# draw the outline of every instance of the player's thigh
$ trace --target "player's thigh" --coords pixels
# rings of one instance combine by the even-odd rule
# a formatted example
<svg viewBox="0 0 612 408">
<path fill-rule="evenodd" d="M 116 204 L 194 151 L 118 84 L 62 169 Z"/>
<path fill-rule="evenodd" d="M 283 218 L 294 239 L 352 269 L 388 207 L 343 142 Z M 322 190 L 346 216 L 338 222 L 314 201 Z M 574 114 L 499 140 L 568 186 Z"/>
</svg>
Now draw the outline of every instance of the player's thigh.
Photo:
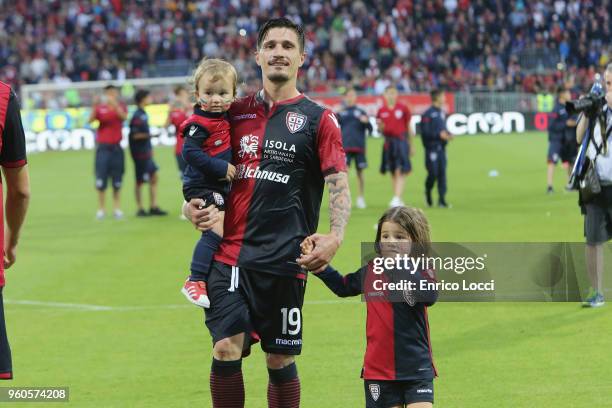
<svg viewBox="0 0 612 408">
<path fill-rule="evenodd" d="M 252 328 L 250 321 L 249 309 L 245 293 L 238 278 L 238 268 L 222 263 L 214 261 L 211 266 L 210 272 L 207 284 L 208 293 L 211 303 L 210 308 L 204 309 L 205 313 L 205 322 L 211 334 L 214 343 L 223 339 L 229 338 L 242 333 L 249 333 Z"/>
<path fill-rule="evenodd" d="M 256 331 L 261 338 L 262 349 L 267 353 L 285 355 L 300 355 L 302 346 L 302 330 L 303 326 L 302 309 L 306 284 L 305 280 L 289 277 L 278 276 L 263 272 L 249 270 L 245 272 L 251 282 L 250 286 L 252 290 L 248 297 L 252 322 Z"/>
</svg>

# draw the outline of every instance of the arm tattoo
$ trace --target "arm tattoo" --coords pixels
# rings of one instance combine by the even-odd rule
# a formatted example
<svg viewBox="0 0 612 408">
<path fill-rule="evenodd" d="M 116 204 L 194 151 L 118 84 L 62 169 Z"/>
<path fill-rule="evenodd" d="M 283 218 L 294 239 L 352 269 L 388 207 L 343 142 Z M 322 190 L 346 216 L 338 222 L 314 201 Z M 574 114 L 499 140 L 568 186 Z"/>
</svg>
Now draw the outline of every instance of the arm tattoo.
<svg viewBox="0 0 612 408">
<path fill-rule="evenodd" d="M 348 174 L 345 172 L 339 172 L 325 177 L 325 181 L 329 188 L 329 207 L 330 231 L 336 233 L 338 237 L 342 240 L 344 236 L 344 231 L 349 219 L 351 208 L 351 199 L 348 181 Z"/>
</svg>

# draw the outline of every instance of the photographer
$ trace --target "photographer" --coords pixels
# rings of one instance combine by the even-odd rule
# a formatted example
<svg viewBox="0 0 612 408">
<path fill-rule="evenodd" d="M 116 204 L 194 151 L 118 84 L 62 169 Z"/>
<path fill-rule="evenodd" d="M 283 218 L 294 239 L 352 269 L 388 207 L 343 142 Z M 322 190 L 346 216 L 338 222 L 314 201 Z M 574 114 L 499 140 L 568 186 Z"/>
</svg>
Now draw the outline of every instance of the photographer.
<svg viewBox="0 0 612 408">
<path fill-rule="evenodd" d="M 603 288 L 603 244 L 612 238 L 610 226 L 612 222 L 612 154 L 609 147 L 612 124 L 612 64 L 608 64 L 604 76 L 606 92 L 605 96 L 606 104 L 600 111 L 587 110 L 578 122 L 577 129 L 577 143 L 581 143 L 589 124 L 593 117 L 598 118 L 598 113 L 602 111 L 601 117 L 605 119 L 606 130 L 602 129 L 598 119 L 595 125 L 592 138 L 587 151 L 587 155 L 591 161 L 595 161 L 595 167 L 601 188 L 601 193 L 584 203 L 585 219 L 584 227 L 586 239 L 586 255 L 587 271 L 592 286 L 591 291 L 585 302 L 585 306 L 596 307 L 604 305 Z"/>
</svg>

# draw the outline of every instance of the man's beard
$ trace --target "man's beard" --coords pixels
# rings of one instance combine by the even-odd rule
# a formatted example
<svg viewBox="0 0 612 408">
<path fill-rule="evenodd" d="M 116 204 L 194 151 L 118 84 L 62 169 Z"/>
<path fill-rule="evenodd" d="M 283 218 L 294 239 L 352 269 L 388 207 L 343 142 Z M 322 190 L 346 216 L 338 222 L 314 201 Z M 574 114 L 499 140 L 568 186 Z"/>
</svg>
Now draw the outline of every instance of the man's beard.
<svg viewBox="0 0 612 408">
<path fill-rule="evenodd" d="M 274 72 L 267 75 L 268 80 L 274 83 L 278 84 L 287 82 L 289 80 L 289 76 L 285 73 L 279 72 Z"/>
</svg>

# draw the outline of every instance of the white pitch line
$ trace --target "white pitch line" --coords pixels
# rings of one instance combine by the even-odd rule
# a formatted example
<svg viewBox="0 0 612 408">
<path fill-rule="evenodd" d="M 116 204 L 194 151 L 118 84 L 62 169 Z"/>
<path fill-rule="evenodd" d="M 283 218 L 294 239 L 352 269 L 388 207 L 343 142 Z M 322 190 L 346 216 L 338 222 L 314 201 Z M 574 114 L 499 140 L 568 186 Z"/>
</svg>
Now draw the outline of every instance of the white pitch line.
<svg viewBox="0 0 612 408">
<path fill-rule="evenodd" d="M 194 306 L 186 304 L 150 305 L 140 306 L 110 306 L 87 304 L 70 303 L 27 300 L 15 300 L 5 299 L 4 303 L 8 305 L 17 305 L 40 306 L 48 308 L 53 308 L 92 312 L 109 311 L 127 312 L 132 311 L 157 310 L 163 310 L 189 308 L 193 308 Z M 341 304 L 354 304 L 360 302 L 355 300 L 343 300 L 338 299 L 334 300 L 319 300 L 305 301 L 305 305 L 318 305 Z"/>
</svg>

